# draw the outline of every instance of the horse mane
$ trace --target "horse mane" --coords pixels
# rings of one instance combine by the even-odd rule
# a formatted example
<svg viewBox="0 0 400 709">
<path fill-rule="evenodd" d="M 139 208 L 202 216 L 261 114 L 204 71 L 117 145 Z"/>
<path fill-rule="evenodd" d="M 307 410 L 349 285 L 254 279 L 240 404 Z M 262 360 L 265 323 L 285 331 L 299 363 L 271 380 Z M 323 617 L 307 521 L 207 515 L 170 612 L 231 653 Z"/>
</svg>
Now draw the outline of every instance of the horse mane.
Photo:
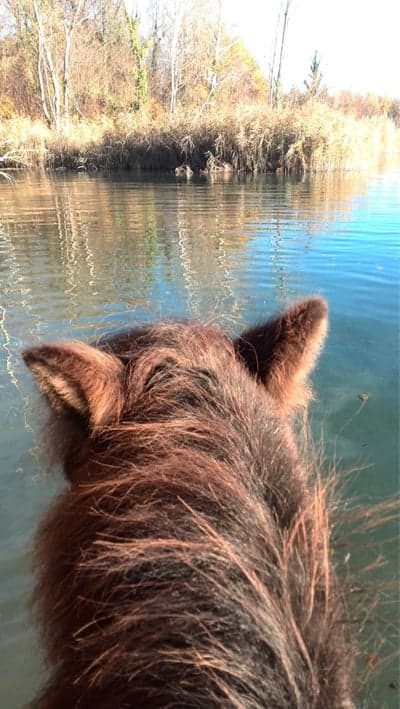
<svg viewBox="0 0 400 709">
<path fill-rule="evenodd" d="M 39 707 L 247 707 L 350 707 L 353 645 L 349 637 L 345 603 L 330 554 L 332 486 L 313 475 L 298 452 L 291 429 L 271 395 L 243 365 L 236 346 L 217 328 L 182 322 L 161 324 L 101 339 L 95 350 L 123 365 L 122 395 L 115 396 L 115 419 L 90 425 L 80 409 L 54 413 L 53 437 L 69 482 L 41 523 L 35 545 L 38 578 L 34 596 L 39 622 L 43 630 L 51 674 L 37 701 Z M 96 402 L 86 385 L 78 395 L 96 409 Z M 114 378 L 120 367 L 104 359 L 110 369 Z"/>
</svg>

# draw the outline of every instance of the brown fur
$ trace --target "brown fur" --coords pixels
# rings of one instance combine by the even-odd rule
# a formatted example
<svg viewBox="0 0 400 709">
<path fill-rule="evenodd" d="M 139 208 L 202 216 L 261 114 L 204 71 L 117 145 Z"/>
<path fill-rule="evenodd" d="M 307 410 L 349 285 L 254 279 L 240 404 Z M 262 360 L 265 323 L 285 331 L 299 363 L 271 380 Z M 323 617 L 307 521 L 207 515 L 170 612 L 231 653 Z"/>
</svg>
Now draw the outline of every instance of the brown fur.
<svg viewBox="0 0 400 709">
<path fill-rule="evenodd" d="M 52 672 L 36 703 L 42 709 L 138 707 L 302 707 L 350 707 L 351 646 L 347 637 L 345 608 L 330 558 L 330 528 L 326 489 L 310 478 L 297 452 L 289 421 L 291 410 L 307 400 L 306 376 L 322 343 L 326 327 L 326 304 L 318 296 L 298 303 L 278 318 L 244 334 L 234 344 L 217 328 L 191 323 L 166 323 L 102 339 L 95 348 L 75 343 L 33 348 L 23 354 L 55 412 L 62 443 L 62 462 L 69 483 L 40 525 L 36 546 L 38 577 L 35 597 Z"/>
</svg>

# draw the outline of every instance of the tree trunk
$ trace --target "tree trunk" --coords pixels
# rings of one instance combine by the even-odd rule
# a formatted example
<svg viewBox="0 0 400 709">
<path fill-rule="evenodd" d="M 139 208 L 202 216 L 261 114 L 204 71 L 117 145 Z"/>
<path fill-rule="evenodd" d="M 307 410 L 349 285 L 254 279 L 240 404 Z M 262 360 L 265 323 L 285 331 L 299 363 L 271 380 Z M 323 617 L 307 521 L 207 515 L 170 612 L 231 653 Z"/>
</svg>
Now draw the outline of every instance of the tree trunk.
<svg viewBox="0 0 400 709">
<path fill-rule="evenodd" d="M 72 37 L 76 22 L 84 4 L 84 0 L 78 0 L 71 19 L 68 26 L 65 20 L 64 21 L 65 44 L 63 66 L 63 117 L 64 127 L 68 127 L 70 122 L 69 99 L 69 81 L 70 77 L 69 73 L 70 63 L 70 56 Z"/>
<path fill-rule="evenodd" d="M 290 7 L 292 0 L 286 0 L 285 11 L 284 9 L 282 32 L 280 48 L 279 60 L 278 69 L 275 82 L 275 106 L 279 103 L 280 98 L 281 86 L 281 75 L 283 55 L 286 33 L 288 21 L 288 15 Z"/>
<path fill-rule="evenodd" d="M 65 36 L 65 46 L 63 68 L 63 111 L 64 127 L 68 127 L 70 118 L 69 111 L 69 68 L 70 58 L 71 36 L 71 32 L 67 30 L 66 26 L 64 24 Z"/>
<path fill-rule="evenodd" d="M 44 53 L 53 89 L 53 100 L 51 101 L 52 115 L 53 121 L 57 131 L 60 131 L 61 125 L 61 117 L 60 94 L 58 79 L 54 67 L 49 47 L 45 37 L 43 26 L 42 19 L 37 2 L 37 0 L 32 0 L 33 8 L 38 29 L 39 54 Z"/>
<path fill-rule="evenodd" d="M 154 86 L 156 79 L 157 72 L 159 51 L 160 47 L 159 26 L 159 7 L 158 0 L 156 1 L 154 8 L 153 24 L 152 29 L 152 44 L 150 66 L 150 72 L 151 82 Z"/>
<path fill-rule="evenodd" d="M 177 99 L 178 85 L 178 46 L 179 32 L 181 17 L 181 6 L 175 1 L 175 10 L 173 34 L 171 49 L 171 63 L 170 67 L 171 83 L 170 110 L 171 115 L 175 112 Z"/>
<path fill-rule="evenodd" d="M 215 39 L 214 52 L 214 56 L 212 64 L 212 71 L 209 84 L 209 93 L 208 100 L 210 100 L 215 96 L 218 80 L 217 71 L 220 52 L 220 48 L 222 29 L 222 0 L 219 0 L 218 17 L 217 27 Z"/>
<path fill-rule="evenodd" d="M 278 14 L 274 39 L 272 58 L 271 60 L 269 76 L 269 104 L 272 106 L 274 102 L 275 92 L 275 72 L 276 56 L 277 48 L 278 36 L 280 21 L 280 13 L 281 9 L 280 7 Z"/>
<path fill-rule="evenodd" d="M 37 66 L 40 94 L 42 109 L 47 123 L 50 127 L 52 122 L 49 112 L 46 99 L 46 93 L 44 83 L 42 70 L 43 56 L 42 47 L 39 41 L 38 51 L 38 55 Z"/>
</svg>

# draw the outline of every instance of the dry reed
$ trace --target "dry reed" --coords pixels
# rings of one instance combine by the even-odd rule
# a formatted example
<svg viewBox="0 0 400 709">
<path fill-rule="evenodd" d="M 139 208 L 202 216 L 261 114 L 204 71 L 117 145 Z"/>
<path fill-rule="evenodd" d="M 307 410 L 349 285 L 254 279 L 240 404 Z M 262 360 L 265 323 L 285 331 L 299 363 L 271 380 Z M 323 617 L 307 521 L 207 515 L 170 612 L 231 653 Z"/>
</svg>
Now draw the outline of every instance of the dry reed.
<svg viewBox="0 0 400 709">
<path fill-rule="evenodd" d="M 295 110 L 288 106 L 275 111 L 261 106 L 239 107 L 228 115 L 203 114 L 195 119 L 187 117 L 149 119 L 132 114 L 123 114 L 113 121 L 102 116 L 96 121 L 76 123 L 59 135 L 43 123 L 25 118 L 14 118 L 0 122 L 0 166 L 5 167 L 43 167 L 47 168 L 176 170 L 184 174 L 230 170 L 255 174 L 272 172 L 297 173 L 346 169 L 363 169 L 373 166 L 386 154 L 395 152 L 398 146 L 399 131 L 391 120 L 383 116 L 359 119 L 317 102 L 311 102 Z"/>
</svg>

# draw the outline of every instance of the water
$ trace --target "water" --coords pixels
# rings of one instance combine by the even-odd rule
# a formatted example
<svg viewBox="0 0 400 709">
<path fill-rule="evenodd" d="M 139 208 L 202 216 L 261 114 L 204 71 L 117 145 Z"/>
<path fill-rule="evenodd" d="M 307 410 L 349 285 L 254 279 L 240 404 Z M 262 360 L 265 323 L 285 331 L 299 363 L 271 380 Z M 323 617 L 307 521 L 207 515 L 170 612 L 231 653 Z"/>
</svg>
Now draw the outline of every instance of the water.
<svg viewBox="0 0 400 709">
<path fill-rule="evenodd" d="M 42 472 L 35 443 L 37 431 L 36 399 L 29 374 L 19 358 L 22 347 L 39 341 L 75 337 L 89 339 L 120 326 L 172 315 L 187 315 L 219 322 L 235 335 L 244 325 L 261 320 L 292 298 L 315 292 L 324 293 L 330 304 L 330 335 L 313 380 L 319 397 L 313 409 L 314 429 L 323 432 L 329 455 L 338 457 L 342 469 L 362 469 L 350 478 L 347 493 L 374 502 L 394 493 L 398 484 L 398 304 L 400 208 L 400 171 L 374 175 L 318 176 L 301 180 L 278 177 L 183 181 L 163 176 L 56 174 L 16 174 L 14 183 L 0 182 L 0 453 L 1 465 L 0 524 L 1 604 L 0 663 L 0 705 L 6 709 L 21 707 L 32 697 L 43 674 L 37 640 L 31 627 L 27 600 L 31 584 L 29 546 L 38 518 L 62 482 Z M 367 706 L 397 707 L 397 691 L 389 686 L 397 681 L 396 662 L 388 663 L 378 671 L 367 694 Z M 381 634 L 385 639 L 384 655 L 398 649 L 393 606 L 383 612 L 393 624 L 382 624 Z M 392 577 L 397 558 L 397 542 L 385 549 L 388 561 L 380 576 Z M 364 404 L 356 396 L 362 391 L 369 395 Z M 372 537 L 372 543 L 379 549 L 380 536 Z"/>
</svg>

